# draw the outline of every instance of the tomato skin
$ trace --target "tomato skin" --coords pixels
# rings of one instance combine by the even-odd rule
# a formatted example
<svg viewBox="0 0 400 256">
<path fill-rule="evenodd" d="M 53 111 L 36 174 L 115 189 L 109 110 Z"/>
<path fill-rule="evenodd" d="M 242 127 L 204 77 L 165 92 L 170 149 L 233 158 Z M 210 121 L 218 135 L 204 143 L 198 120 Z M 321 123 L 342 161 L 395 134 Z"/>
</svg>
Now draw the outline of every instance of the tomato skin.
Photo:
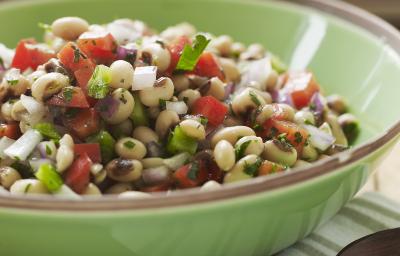
<svg viewBox="0 0 400 256">
<path fill-rule="evenodd" d="M 67 170 L 64 177 L 65 184 L 69 186 L 73 191 L 79 194 L 83 193 L 87 187 L 89 183 L 90 177 L 90 170 L 92 163 L 92 162 L 89 157 L 86 153 L 83 153 L 76 158 L 72 164 Z"/>
<path fill-rule="evenodd" d="M 206 77 L 217 77 L 223 81 L 225 80 L 225 76 L 223 72 L 221 67 L 212 53 L 208 52 L 203 52 L 200 57 L 194 69 L 191 73 L 192 73 L 199 76 Z"/>
<path fill-rule="evenodd" d="M 74 152 L 76 156 L 82 155 L 83 154 L 87 154 L 93 163 L 101 163 L 101 156 L 100 145 L 97 143 L 84 143 L 82 144 L 75 144 L 74 147 Z"/>
<path fill-rule="evenodd" d="M 192 114 L 197 115 L 201 115 L 207 118 L 208 119 L 208 123 L 214 126 L 218 126 L 219 125 L 223 122 L 228 111 L 228 108 L 222 103 L 218 100 L 212 96 L 205 96 L 200 98 L 195 101 L 192 107 Z"/>
<path fill-rule="evenodd" d="M 89 108 L 90 106 L 83 91 L 80 87 L 73 87 L 72 89 L 71 87 L 72 94 L 72 98 L 69 100 L 65 99 L 65 94 L 63 90 L 59 93 L 51 97 L 46 103 L 50 105 L 60 106 L 65 107 L 86 108 Z"/>
<path fill-rule="evenodd" d="M 175 69 L 183 50 L 186 44 L 191 45 L 192 42 L 191 41 L 189 37 L 185 36 L 181 36 L 172 44 L 170 45 L 169 49 L 171 57 L 170 64 L 167 70 L 166 71 L 167 74 L 172 74 L 172 73 Z"/>
<path fill-rule="evenodd" d="M 50 59 L 56 56 L 53 52 L 46 52 L 38 48 L 34 47 L 37 43 L 34 39 L 22 39 L 18 44 L 16 48 L 15 53 L 11 65 L 12 67 L 20 69 L 22 72 L 29 68 L 36 70 L 37 67 L 45 63 Z"/>
<path fill-rule="evenodd" d="M 97 133 L 100 129 L 100 118 L 98 113 L 92 108 L 88 108 L 86 109 L 81 109 L 75 116 L 67 118 L 64 118 L 64 125 L 68 128 L 69 128 L 71 132 L 81 139 L 84 139 L 93 134 Z"/>
<path fill-rule="evenodd" d="M 21 136 L 21 134 L 19 126 L 17 123 L 11 123 L 7 124 L 0 124 L 0 138 L 5 137 L 16 140 L 17 139 Z"/>
<path fill-rule="evenodd" d="M 95 59 L 98 64 L 105 64 L 107 65 L 112 63 L 116 58 L 116 52 L 117 44 L 113 36 L 109 33 L 105 34 L 89 36 L 88 38 L 78 39 L 77 43 L 79 48 L 89 57 Z"/>
<path fill-rule="evenodd" d="M 284 86 L 284 90 L 286 90 L 291 97 L 293 103 L 298 110 L 308 105 L 312 97 L 316 92 L 320 91 L 320 87 L 316 81 L 314 76 L 311 72 L 307 71 L 301 72 L 291 72 L 287 74 L 286 81 Z"/>
<path fill-rule="evenodd" d="M 269 160 L 264 160 L 258 170 L 258 176 L 263 176 L 275 173 L 284 171 L 285 168 L 282 165 L 268 161 Z"/>
<path fill-rule="evenodd" d="M 281 134 L 285 133 L 288 141 L 294 146 L 298 153 L 301 153 L 305 143 L 309 135 L 307 131 L 298 125 L 294 123 L 289 121 L 279 120 L 272 118 L 264 123 L 262 132 L 258 134 L 260 136 L 264 138 L 269 137 L 275 137 Z M 276 134 L 273 134 L 272 128 L 276 129 Z M 300 134 L 300 137 L 295 134 Z"/>
<path fill-rule="evenodd" d="M 196 187 L 202 184 L 207 181 L 208 175 L 207 169 L 206 169 L 204 164 L 202 160 L 197 162 L 198 166 L 198 171 L 196 176 L 195 179 L 192 179 L 189 174 L 192 167 L 194 163 L 191 163 L 183 166 L 178 169 L 173 175 L 174 180 L 175 180 L 178 187 L 181 188 L 191 188 Z"/>
</svg>

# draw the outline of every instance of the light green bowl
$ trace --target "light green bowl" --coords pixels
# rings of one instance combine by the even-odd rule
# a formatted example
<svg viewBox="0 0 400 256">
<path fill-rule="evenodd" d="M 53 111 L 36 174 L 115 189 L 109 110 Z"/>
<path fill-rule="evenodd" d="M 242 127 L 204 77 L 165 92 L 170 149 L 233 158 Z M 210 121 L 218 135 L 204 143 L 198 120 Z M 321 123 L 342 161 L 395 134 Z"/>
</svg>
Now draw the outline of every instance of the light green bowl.
<svg viewBox="0 0 400 256">
<path fill-rule="evenodd" d="M 311 168 L 226 186 L 218 191 L 201 193 L 196 190 L 190 190 L 165 196 L 157 195 L 149 199 L 124 200 L 108 197 L 97 200 L 73 202 L 45 199 L 28 199 L 17 197 L 0 196 L 0 239 L 1 255 L 135 255 L 139 256 L 168 255 L 174 256 L 221 255 L 237 256 L 252 255 L 269 255 L 282 249 L 302 238 L 330 218 L 358 191 L 377 164 L 394 144 L 399 134 L 400 96 L 400 36 L 394 29 L 379 19 L 360 10 L 337 1 L 307 0 L 296 1 L 313 8 L 283 2 L 261 1 L 206 0 L 202 1 L 174 0 L 81 0 L 65 1 L 40 1 L 11 3 L 0 5 L 0 40 L 12 47 L 20 38 L 40 35 L 41 31 L 37 26 L 38 21 L 48 23 L 60 16 L 82 16 L 93 22 L 107 22 L 119 17 L 128 17 L 143 20 L 159 29 L 183 21 L 189 21 L 202 30 L 218 34 L 226 33 L 245 43 L 260 42 L 279 55 L 294 68 L 302 68 L 307 66 L 315 72 L 318 79 L 328 93 L 339 93 L 347 98 L 352 110 L 361 120 L 362 132 L 355 148 L 330 159 L 316 164 Z"/>
</svg>

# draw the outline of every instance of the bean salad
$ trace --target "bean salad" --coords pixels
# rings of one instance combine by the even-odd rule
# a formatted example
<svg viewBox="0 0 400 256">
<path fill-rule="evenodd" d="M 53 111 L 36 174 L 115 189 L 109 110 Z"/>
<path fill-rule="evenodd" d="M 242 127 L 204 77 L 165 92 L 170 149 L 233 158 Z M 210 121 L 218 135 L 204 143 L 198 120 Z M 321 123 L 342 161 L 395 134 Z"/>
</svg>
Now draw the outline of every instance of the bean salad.
<svg viewBox="0 0 400 256">
<path fill-rule="evenodd" d="M 39 24 L 44 30 L 43 44 L 32 38 L 21 39 L 14 50 L 0 44 L 0 194 L 44 194 L 64 198 L 80 198 L 85 195 L 117 194 L 121 197 L 145 197 L 154 192 L 200 187 L 204 190 L 215 190 L 225 184 L 288 171 L 295 167 L 304 166 L 347 149 L 354 143 L 360 130 L 357 119 L 349 113 L 345 100 L 339 95 L 325 96 L 315 75 L 309 70 L 291 70 L 275 55 L 256 42 L 247 46 L 226 35 L 216 36 L 210 33 L 197 31 L 193 24 L 183 23 L 168 27 L 159 34 L 140 20 L 118 19 L 106 24 L 90 24 L 80 17 L 62 17 L 49 24 Z"/>
</svg>

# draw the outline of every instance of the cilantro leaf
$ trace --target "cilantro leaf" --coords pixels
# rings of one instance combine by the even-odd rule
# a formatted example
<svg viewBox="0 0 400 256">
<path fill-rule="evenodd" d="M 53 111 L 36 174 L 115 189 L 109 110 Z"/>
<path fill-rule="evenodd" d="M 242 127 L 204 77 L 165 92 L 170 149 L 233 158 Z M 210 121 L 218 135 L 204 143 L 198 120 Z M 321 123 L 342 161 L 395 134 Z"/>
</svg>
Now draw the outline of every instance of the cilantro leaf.
<svg viewBox="0 0 400 256">
<path fill-rule="evenodd" d="M 256 106 L 260 106 L 261 104 L 260 100 L 258 99 L 256 93 L 254 91 L 250 90 L 249 93 L 249 95 L 251 99 Z"/>
<path fill-rule="evenodd" d="M 196 65 L 200 57 L 200 56 L 211 40 L 206 38 L 204 35 L 198 34 L 195 39 L 193 43 L 193 46 L 187 45 L 185 45 L 176 67 L 176 70 L 192 71 Z"/>
<path fill-rule="evenodd" d="M 109 84 L 111 81 L 110 71 L 109 67 L 102 65 L 97 65 L 93 73 L 91 78 L 88 83 L 88 92 L 89 96 L 90 96 L 97 99 L 101 99 L 105 97 L 108 93 L 110 89 Z"/>
<path fill-rule="evenodd" d="M 65 87 L 63 90 L 63 95 L 66 102 L 70 102 L 71 101 L 73 97 L 74 91 L 73 87 Z"/>
<path fill-rule="evenodd" d="M 187 177 L 192 180 L 196 180 L 198 175 L 199 170 L 200 168 L 199 163 L 198 161 L 194 161 L 191 165 L 189 170 L 187 174 Z"/>
<path fill-rule="evenodd" d="M 257 158 L 256 162 L 252 164 L 249 164 L 246 162 L 245 161 L 244 172 L 250 176 L 255 177 L 257 175 L 259 167 L 260 167 L 262 163 L 262 159 L 261 158 Z"/>
<path fill-rule="evenodd" d="M 251 144 L 252 140 L 247 140 L 249 141 L 246 141 L 240 144 L 239 146 L 235 147 L 235 151 L 236 159 L 238 160 L 242 158 L 245 152 L 245 151 L 250 144 Z"/>
<path fill-rule="evenodd" d="M 129 140 L 123 143 L 124 147 L 125 147 L 129 149 L 133 149 L 135 146 L 136 145 L 133 141 Z"/>
</svg>

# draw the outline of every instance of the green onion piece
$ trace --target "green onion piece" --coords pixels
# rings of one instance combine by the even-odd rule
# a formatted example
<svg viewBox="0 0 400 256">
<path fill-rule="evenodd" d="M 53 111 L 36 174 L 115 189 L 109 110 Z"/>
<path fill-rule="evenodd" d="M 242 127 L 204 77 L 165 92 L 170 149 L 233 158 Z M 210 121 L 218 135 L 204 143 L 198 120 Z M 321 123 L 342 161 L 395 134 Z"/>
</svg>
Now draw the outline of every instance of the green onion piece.
<svg viewBox="0 0 400 256">
<path fill-rule="evenodd" d="M 271 58 L 271 64 L 273 69 L 279 74 L 281 74 L 287 71 L 287 66 L 282 62 L 280 58 L 274 55 L 272 55 Z"/>
<path fill-rule="evenodd" d="M 55 140 L 56 142 L 61 139 L 61 135 L 58 133 L 53 124 L 45 122 L 41 123 L 39 123 L 34 126 L 34 129 L 41 133 L 44 137 Z"/>
<path fill-rule="evenodd" d="M 184 152 L 188 152 L 189 154 L 193 154 L 196 152 L 197 148 L 198 145 L 196 140 L 186 135 L 179 126 L 176 126 L 174 130 L 170 135 L 167 144 L 166 148 L 169 153 L 174 154 Z"/>
<path fill-rule="evenodd" d="M 207 39 L 204 35 L 198 34 L 200 35 L 196 35 L 196 37 L 193 43 L 193 47 L 189 45 L 185 45 L 185 46 L 177 64 L 176 69 L 177 70 L 192 71 L 196 65 L 200 57 L 200 56 L 210 41 L 210 39 Z"/>
<path fill-rule="evenodd" d="M 148 117 L 146 113 L 145 108 L 141 102 L 140 99 L 137 94 L 134 93 L 133 95 L 135 103 L 134 105 L 134 109 L 130 117 L 131 121 L 132 120 L 135 127 L 140 126 L 148 126 L 149 124 L 149 122 Z"/>
<path fill-rule="evenodd" d="M 63 184 L 63 181 L 59 174 L 53 165 L 47 163 L 41 165 L 38 170 L 35 174 L 36 178 L 42 182 L 47 188 L 50 192 L 54 192 L 60 189 L 60 188 Z"/>
<path fill-rule="evenodd" d="M 102 159 L 102 163 L 105 164 L 112 160 L 113 159 L 115 155 L 114 148 L 116 142 L 114 138 L 106 131 L 102 130 L 97 134 L 90 137 L 86 140 L 89 143 L 99 143 L 100 147 L 101 155 Z"/>
<path fill-rule="evenodd" d="M 111 81 L 110 68 L 104 65 L 97 65 L 88 83 L 88 92 L 89 96 L 90 96 L 97 99 L 101 99 L 105 97 L 108 93 L 110 89 L 109 84 Z"/>
</svg>

